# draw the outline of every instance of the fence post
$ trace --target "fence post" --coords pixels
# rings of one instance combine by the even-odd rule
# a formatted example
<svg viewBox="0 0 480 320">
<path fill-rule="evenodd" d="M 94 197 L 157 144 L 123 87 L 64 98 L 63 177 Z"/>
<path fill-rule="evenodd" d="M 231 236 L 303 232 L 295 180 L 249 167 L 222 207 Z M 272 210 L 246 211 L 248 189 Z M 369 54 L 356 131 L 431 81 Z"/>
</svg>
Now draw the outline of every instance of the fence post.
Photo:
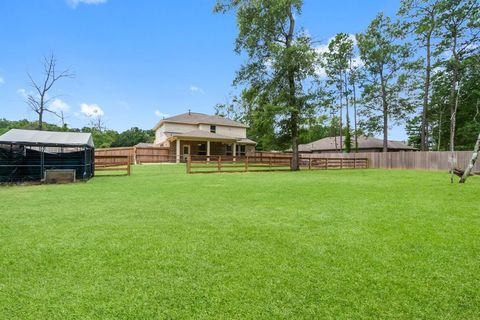
<svg viewBox="0 0 480 320">
<path fill-rule="evenodd" d="M 323 159 L 325 159 L 325 170 L 328 170 L 328 160 L 329 158 L 328 157 Z"/>
<path fill-rule="evenodd" d="M 127 175 L 130 176 L 131 174 L 131 166 L 130 161 L 127 156 Z"/>
<path fill-rule="evenodd" d="M 191 156 L 190 154 L 187 158 L 187 167 L 186 165 L 187 173 L 190 174 L 191 172 Z"/>
<path fill-rule="evenodd" d="M 137 164 L 137 147 L 134 147 L 133 150 L 133 163 L 136 164 Z"/>
<path fill-rule="evenodd" d="M 272 165 L 272 158 L 270 155 L 269 160 L 269 167 L 271 171 Z"/>
<path fill-rule="evenodd" d="M 249 158 L 250 157 L 246 156 L 245 163 L 245 172 L 248 172 L 248 166 Z"/>
<path fill-rule="evenodd" d="M 344 157 L 340 158 L 340 164 L 341 164 L 340 168 L 343 169 L 343 158 Z"/>
<path fill-rule="evenodd" d="M 219 154 L 218 159 L 218 172 L 222 171 L 221 170 L 221 157 Z"/>
<path fill-rule="evenodd" d="M 309 165 L 308 163 L 309 169 L 310 171 L 311 169 L 311 165 L 312 159 L 310 156 L 309 161 Z"/>
</svg>

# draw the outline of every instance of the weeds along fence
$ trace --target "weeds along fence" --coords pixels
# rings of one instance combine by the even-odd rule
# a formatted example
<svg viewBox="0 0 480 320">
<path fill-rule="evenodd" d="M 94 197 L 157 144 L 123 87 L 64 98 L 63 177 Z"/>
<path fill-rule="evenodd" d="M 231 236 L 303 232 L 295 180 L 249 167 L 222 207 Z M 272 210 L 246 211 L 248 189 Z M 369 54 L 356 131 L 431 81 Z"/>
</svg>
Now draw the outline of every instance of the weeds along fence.
<svg viewBox="0 0 480 320">
<path fill-rule="evenodd" d="M 347 159 L 364 158 L 368 159 L 368 168 L 395 169 L 423 170 L 442 171 L 446 171 L 450 170 L 450 151 L 409 151 L 407 152 L 401 151 L 399 152 L 373 152 L 351 153 L 346 154 L 338 153 L 322 153 L 314 154 L 305 153 L 301 154 L 301 158 L 310 158 L 314 159 L 325 158 L 338 158 Z M 461 169 L 466 168 L 472 156 L 472 151 L 455 151 L 456 167 Z M 261 156 L 266 157 L 270 156 L 277 157 L 291 156 L 291 154 L 285 153 L 261 152 L 257 152 L 255 156 Z M 479 173 L 480 169 L 480 162 L 477 162 L 474 171 Z"/>
<path fill-rule="evenodd" d="M 238 157 L 216 155 L 214 156 L 188 156 L 186 165 L 187 173 L 208 173 L 231 172 L 254 172 L 277 171 L 289 171 L 291 166 L 292 156 L 267 156 L 259 155 Z M 300 168 L 303 170 L 317 170 L 340 169 L 357 169 L 368 168 L 368 159 L 364 158 L 349 159 L 337 158 L 323 158 L 319 159 L 305 158 L 300 158 Z"/>
<path fill-rule="evenodd" d="M 127 156 L 129 160 L 130 164 L 157 163 L 173 162 L 175 159 L 170 156 L 170 152 L 169 148 L 165 147 L 120 147 L 116 148 L 103 148 L 95 150 L 95 156 Z"/>
</svg>

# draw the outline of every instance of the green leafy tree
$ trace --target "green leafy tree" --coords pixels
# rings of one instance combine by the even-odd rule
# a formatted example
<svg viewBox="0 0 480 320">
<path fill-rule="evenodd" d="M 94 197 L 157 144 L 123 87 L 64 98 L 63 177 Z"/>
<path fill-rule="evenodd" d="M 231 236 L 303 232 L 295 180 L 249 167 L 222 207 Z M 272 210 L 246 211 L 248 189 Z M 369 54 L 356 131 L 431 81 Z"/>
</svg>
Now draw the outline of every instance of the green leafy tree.
<svg viewBox="0 0 480 320">
<path fill-rule="evenodd" d="M 462 94 L 461 92 L 463 79 L 462 78 L 463 70 L 468 64 L 472 57 L 479 52 L 480 32 L 480 3 L 476 0 L 439 0 L 440 9 L 442 12 L 440 22 L 443 27 L 440 34 L 440 41 L 435 52 L 436 56 L 444 56 L 448 55 L 449 59 L 444 62 L 445 67 L 444 72 L 448 72 L 450 76 L 450 93 L 449 97 L 450 115 L 450 132 L 449 143 L 451 154 L 451 181 L 453 184 L 453 169 L 455 165 L 454 153 L 457 128 L 457 115 L 460 105 L 463 109 L 464 104 L 460 99 Z"/>
<path fill-rule="evenodd" d="M 153 143 L 155 136 L 153 130 L 144 130 L 137 127 L 133 127 L 117 135 L 116 138 L 111 145 L 113 147 L 121 147 L 134 146 L 139 143 Z"/>
<path fill-rule="evenodd" d="M 414 37 L 415 41 L 419 47 L 423 49 L 422 56 L 425 65 L 419 70 L 422 75 L 423 86 L 422 97 L 422 106 L 420 130 L 420 143 L 419 148 L 424 151 L 429 149 L 429 113 L 431 85 L 432 57 L 432 49 L 439 34 L 441 27 L 439 21 L 441 13 L 441 7 L 438 0 L 402 0 L 399 12 L 400 16 L 406 19 L 405 24 L 409 31 Z M 414 123 L 409 124 L 414 126 Z"/>
<path fill-rule="evenodd" d="M 455 119 L 456 123 L 455 142 L 455 150 L 471 150 L 475 142 L 476 136 L 480 130 L 480 67 L 480 54 L 468 59 L 462 66 L 460 73 L 461 80 L 458 99 L 461 103 L 461 107 L 457 110 Z M 450 111 L 450 102 L 451 78 L 452 72 L 449 67 L 435 75 L 432 88 L 432 108 L 431 112 L 432 120 L 432 140 L 436 150 L 450 150 L 450 132 L 449 127 L 451 122 Z"/>
<path fill-rule="evenodd" d="M 227 0 L 217 2 L 214 11 L 224 13 L 233 9 L 236 13 L 237 23 L 239 31 L 236 41 L 236 53 L 245 52 L 249 60 L 239 69 L 234 83 L 238 85 L 242 84 L 246 86 L 244 96 L 248 96 L 249 107 L 256 119 L 267 119 L 258 113 L 274 114 L 268 120 L 275 124 L 278 135 L 290 138 L 293 152 L 292 170 L 299 170 L 298 140 L 300 127 L 314 112 L 316 105 L 313 101 L 314 94 L 304 86 L 309 83 L 308 79 L 315 76 L 315 68 L 317 61 L 317 56 L 312 46 L 310 37 L 303 32 L 297 30 L 295 17 L 301 14 L 302 0 Z"/>
<path fill-rule="evenodd" d="M 327 78 L 327 84 L 330 84 L 331 90 L 336 93 L 339 99 L 338 107 L 339 105 L 340 133 L 340 150 L 343 150 L 343 138 L 344 134 L 342 129 L 343 123 L 343 105 L 345 105 L 346 115 L 346 128 L 345 132 L 348 133 L 348 147 L 345 141 L 345 151 L 350 153 L 351 147 L 351 136 L 349 110 L 349 100 L 350 90 L 348 86 L 351 82 L 350 78 L 351 62 L 353 55 L 354 44 L 350 36 L 344 33 L 339 33 L 328 43 L 328 50 L 323 55 L 323 65 Z"/>
<path fill-rule="evenodd" d="M 388 133 L 389 119 L 396 123 L 404 119 L 413 109 L 408 92 L 413 88 L 409 82 L 409 73 L 411 69 L 410 60 L 412 53 L 410 44 L 398 42 L 404 35 L 404 30 L 396 23 L 392 23 L 391 19 L 379 13 L 365 31 L 356 35 L 361 58 L 364 64 L 362 78 L 362 101 L 364 108 L 362 112 L 365 117 L 363 124 L 364 128 L 369 132 L 383 131 L 383 151 L 388 152 Z"/>
</svg>

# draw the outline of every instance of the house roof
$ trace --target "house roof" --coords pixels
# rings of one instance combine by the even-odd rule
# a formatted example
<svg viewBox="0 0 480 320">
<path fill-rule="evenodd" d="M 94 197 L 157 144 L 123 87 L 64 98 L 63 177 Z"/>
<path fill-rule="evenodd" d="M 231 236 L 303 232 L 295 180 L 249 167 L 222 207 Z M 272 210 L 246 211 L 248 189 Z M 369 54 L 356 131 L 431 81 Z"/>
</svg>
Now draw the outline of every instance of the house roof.
<svg viewBox="0 0 480 320">
<path fill-rule="evenodd" d="M 325 138 L 306 144 L 299 144 L 299 152 L 325 151 L 330 150 L 336 150 L 340 148 L 339 144 L 340 136 L 335 137 L 330 137 Z M 358 149 L 383 149 L 383 140 L 371 137 L 360 136 L 357 138 L 358 144 Z M 395 150 L 415 150 L 415 148 L 406 144 L 402 142 L 398 141 L 388 140 L 388 149 Z M 337 144 L 336 148 L 335 139 L 336 137 Z M 345 137 L 343 137 L 343 142 L 345 142 Z M 352 143 L 353 145 L 353 138 Z"/>
<path fill-rule="evenodd" d="M 239 139 L 238 138 L 221 135 L 216 133 L 212 133 L 207 131 L 199 130 L 193 130 L 188 132 L 182 133 L 172 133 L 171 137 L 177 138 L 200 138 L 204 139 L 223 140 L 235 141 Z"/>
<path fill-rule="evenodd" d="M 238 140 L 237 139 L 237 143 L 246 144 L 251 144 L 255 145 L 258 144 L 254 141 L 250 139 L 246 138 L 242 138 Z"/>
<path fill-rule="evenodd" d="M 154 130 L 158 129 L 163 123 L 172 123 L 195 124 L 201 124 L 220 125 L 236 127 L 248 128 L 248 126 L 244 124 L 221 116 L 215 115 L 210 115 L 199 113 L 190 112 L 170 117 L 163 119 L 157 123 L 157 124 L 154 128 Z"/>
<path fill-rule="evenodd" d="M 256 144 L 256 142 L 247 138 L 240 138 L 222 135 L 201 130 L 193 130 L 185 133 L 181 133 L 165 132 L 169 137 L 174 139 L 176 138 L 199 139 L 217 140 L 222 141 L 226 141 L 235 142 L 243 144 Z"/>
<path fill-rule="evenodd" d="M 9 144 L 22 144 L 33 145 L 56 146 L 89 146 L 93 148 L 94 145 L 91 133 L 67 132 L 44 131 L 34 130 L 12 129 L 0 136 L 0 143 Z"/>
</svg>

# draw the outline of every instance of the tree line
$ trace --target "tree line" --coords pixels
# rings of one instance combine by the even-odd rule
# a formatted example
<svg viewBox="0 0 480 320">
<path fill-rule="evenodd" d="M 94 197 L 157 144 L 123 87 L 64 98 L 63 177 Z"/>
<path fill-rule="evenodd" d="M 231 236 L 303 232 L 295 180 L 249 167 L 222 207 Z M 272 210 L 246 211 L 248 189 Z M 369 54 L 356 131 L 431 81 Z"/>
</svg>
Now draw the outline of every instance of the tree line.
<svg viewBox="0 0 480 320">
<path fill-rule="evenodd" d="M 246 122 L 250 127 L 250 135 L 262 149 L 292 149 L 294 158 L 298 160 L 298 145 L 308 139 L 329 136 L 339 136 L 338 151 L 349 152 L 356 149 L 358 135 L 381 133 L 383 137 L 383 150 L 388 151 L 389 128 L 393 125 L 405 125 L 410 143 L 422 150 L 472 150 L 480 127 L 479 103 L 480 97 L 480 3 L 476 0 L 400 0 L 397 14 L 393 18 L 379 13 L 363 31 L 353 35 L 342 33 L 336 35 L 323 47 L 295 21 L 302 11 L 303 0 L 219 0 L 213 11 L 220 13 L 232 11 L 236 14 L 238 30 L 235 46 L 236 53 L 246 55 L 247 60 L 238 70 L 233 84 L 242 91 L 229 102 L 215 106 L 218 113 Z M 292 169 L 298 169 L 298 161 L 293 161 Z"/>
<path fill-rule="evenodd" d="M 153 143 L 155 138 L 155 134 L 153 130 L 145 130 L 137 127 L 133 127 L 122 132 L 119 132 L 115 130 L 95 127 L 71 128 L 65 126 L 60 126 L 53 124 L 42 122 L 42 130 L 52 131 L 75 132 L 85 132 L 92 133 L 93 138 L 96 148 L 119 147 L 126 147 L 133 146 L 139 143 Z M 16 121 L 12 121 L 0 118 L 0 136 L 11 129 L 38 129 L 38 121 L 30 121 L 26 119 Z"/>
</svg>

